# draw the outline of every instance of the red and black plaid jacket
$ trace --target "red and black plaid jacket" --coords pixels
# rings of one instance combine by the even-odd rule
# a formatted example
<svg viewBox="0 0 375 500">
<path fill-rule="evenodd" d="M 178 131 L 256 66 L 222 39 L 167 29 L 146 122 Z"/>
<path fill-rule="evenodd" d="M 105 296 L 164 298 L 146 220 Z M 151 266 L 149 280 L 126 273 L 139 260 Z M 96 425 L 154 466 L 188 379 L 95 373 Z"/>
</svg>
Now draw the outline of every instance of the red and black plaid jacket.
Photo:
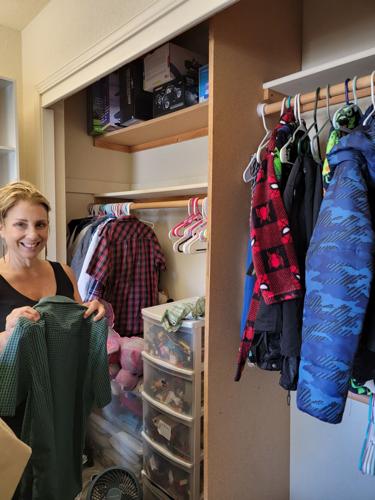
<svg viewBox="0 0 375 500">
<path fill-rule="evenodd" d="M 122 336 L 142 335 L 143 331 L 143 324 L 140 309 L 158 304 L 158 290 L 159 272 L 166 269 L 164 256 L 156 236 L 151 228 L 138 220 L 135 216 L 130 215 L 118 218 L 106 225 L 100 240 L 86 272 L 103 285 L 102 297 L 112 305 L 115 317 L 114 329 Z"/>
<path fill-rule="evenodd" d="M 294 299 L 301 295 L 300 275 L 288 219 L 283 202 L 279 182 L 276 176 L 274 166 L 274 150 L 276 146 L 276 136 L 279 128 L 293 119 L 293 111 L 287 111 L 283 116 L 273 132 L 267 148 L 267 152 L 258 172 L 252 205 L 251 220 L 251 239 L 254 269 L 256 276 L 252 299 L 245 328 L 238 355 L 238 365 L 235 380 L 239 380 L 254 337 L 254 325 L 259 307 L 260 293 L 266 304 L 271 304 Z"/>
</svg>

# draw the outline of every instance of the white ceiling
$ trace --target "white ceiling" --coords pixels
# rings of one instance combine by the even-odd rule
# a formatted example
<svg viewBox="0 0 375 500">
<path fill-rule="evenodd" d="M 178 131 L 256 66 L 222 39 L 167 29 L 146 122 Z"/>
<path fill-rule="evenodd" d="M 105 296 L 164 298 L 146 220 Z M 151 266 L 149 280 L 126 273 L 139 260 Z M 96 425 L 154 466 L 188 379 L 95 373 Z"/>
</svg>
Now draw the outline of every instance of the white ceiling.
<svg viewBox="0 0 375 500">
<path fill-rule="evenodd" d="M 22 30 L 43 8 L 50 0 L 0 0 L 0 25 L 17 30 Z"/>
</svg>

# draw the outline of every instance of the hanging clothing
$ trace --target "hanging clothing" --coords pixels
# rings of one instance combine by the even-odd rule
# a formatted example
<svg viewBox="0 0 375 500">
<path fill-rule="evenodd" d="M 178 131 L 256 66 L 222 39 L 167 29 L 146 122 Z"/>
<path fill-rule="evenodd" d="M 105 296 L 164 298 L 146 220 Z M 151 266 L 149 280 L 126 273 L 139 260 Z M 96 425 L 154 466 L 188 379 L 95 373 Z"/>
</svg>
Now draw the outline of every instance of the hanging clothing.
<svg viewBox="0 0 375 500">
<path fill-rule="evenodd" d="M 332 177 L 331 169 L 328 156 L 333 148 L 339 141 L 341 137 L 348 133 L 359 125 L 361 121 L 362 113 L 359 107 L 353 103 L 349 103 L 337 111 L 335 120 L 339 128 L 332 128 L 329 135 L 326 148 L 326 157 L 324 161 L 322 170 L 323 180 L 323 188 L 325 192 Z"/>
<path fill-rule="evenodd" d="M 83 316 L 85 308 L 67 297 L 55 296 L 41 299 L 35 307 L 40 314 L 40 320 L 35 322 L 21 316 L 0 358 L 0 377 L 3 389 L 0 393 L 0 414 L 13 415 L 18 404 L 26 399 L 26 410 L 21 439 L 32 448 L 32 456 L 21 486 L 21 499 L 28 498 L 31 490 L 33 500 L 62 500 L 73 499 L 81 490 L 81 464 L 86 421 L 94 403 L 101 408 L 110 402 L 111 396 L 106 347 L 107 325 L 104 319 L 96 322 Z M 32 476 L 32 490 L 23 488 Z"/>
<path fill-rule="evenodd" d="M 300 153 L 296 160 L 288 177 L 283 196 L 284 205 L 288 216 L 300 271 L 302 292 L 301 297 L 276 304 L 267 305 L 264 300 L 260 297 L 260 305 L 255 322 L 255 337 L 250 359 L 262 368 L 272 370 L 281 370 L 280 385 L 287 390 L 296 390 L 297 386 L 298 372 L 301 341 L 303 302 L 305 283 L 305 259 L 308 246 L 318 215 L 322 197 L 322 181 L 320 165 L 315 162 L 311 155 L 309 138 L 306 137 L 300 147 Z"/>
<path fill-rule="evenodd" d="M 12 287 L 4 277 L 0 274 L 0 332 L 5 330 L 6 317 L 14 308 L 26 306 L 34 307 L 38 302 L 25 296 Z M 56 283 L 56 295 L 61 295 L 74 299 L 74 289 L 71 281 L 61 265 L 57 262 L 53 262 L 49 261 L 54 271 Z M 9 427 L 10 427 L 19 439 L 21 437 L 22 425 L 25 412 L 25 402 L 22 402 L 17 408 L 13 416 L 4 416 L 2 417 Z"/>
<path fill-rule="evenodd" d="M 87 273 L 100 283 L 103 288 L 101 296 L 112 305 L 115 315 L 114 329 L 122 336 L 143 335 L 143 322 L 140 309 L 158 304 L 158 292 L 159 272 L 166 269 L 164 256 L 156 236 L 150 227 L 139 221 L 134 215 L 120 217 L 112 221 L 104 227 L 101 238 L 87 269 Z"/>
<path fill-rule="evenodd" d="M 297 396 L 297 404 L 299 409 L 326 422 L 339 423 L 342 418 L 354 359 L 363 327 L 370 294 L 370 288 L 373 275 L 375 244 L 371 206 L 375 193 L 375 120 L 371 119 L 367 127 L 359 126 L 349 135 L 342 138 L 329 155 L 329 162 L 333 175 L 323 202 L 307 255 L 306 264 L 306 295 L 304 309 L 301 358 Z"/>
<path fill-rule="evenodd" d="M 301 292 L 300 276 L 288 220 L 283 203 L 280 189 L 274 169 L 273 152 L 276 145 L 277 129 L 294 119 L 293 111 L 289 110 L 281 117 L 280 124 L 275 129 L 268 144 L 266 156 L 261 165 L 258 174 L 254 195 L 251 216 L 251 239 L 253 251 L 253 260 L 256 277 L 251 305 L 249 311 L 247 324 L 239 350 L 237 370 L 235 380 L 239 380 L 254 337 L 254 325 L 259 307 L 260 294 L 267 304 L 275 303 L 293 299 L 299 296 Z"/>
</svg>

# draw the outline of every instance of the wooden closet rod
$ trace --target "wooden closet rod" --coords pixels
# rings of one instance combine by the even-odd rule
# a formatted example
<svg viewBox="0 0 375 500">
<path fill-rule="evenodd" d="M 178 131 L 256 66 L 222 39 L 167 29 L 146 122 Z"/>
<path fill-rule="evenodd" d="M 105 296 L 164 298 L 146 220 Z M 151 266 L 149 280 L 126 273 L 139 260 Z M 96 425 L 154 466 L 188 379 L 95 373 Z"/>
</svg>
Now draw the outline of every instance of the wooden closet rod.
<svg viewBox="0 0 375 500">
<path fill-rule="evenodd" d="M 188 207 L 189 200 L 167 200 L 165 201 L 161 201 L 139 202 L 132 202 L 130 205 L 130 210 L 147 209 L 169 208 L 173 208 Z M 203 198 L 199 199 L 199 204 L 202 204 Z"/>
<path fill-rule="evenodd" d="M 120 201 L 119 200 L 112 202 L 106 202 L 104 200 L 102 204 L 117 204 L 123 204 L 130 203 L 130 210 L 149 209 L 174 208 L 188 207 L 189 199 L 166 199 L 168 200 L 153 201 L 149 201 L 131 202 L 126 200 Z M 201 197 L 198 202 L 201 205 L 203 201 L 204 197 Z M 191 199 L 195 196 L 190 196 Z"/>
<path fill-rule="evenodd" d="M 341 83 L 330 86 L 329 91 L 330 98 L 329 99 L 329 103 L 333 105 L 345 102 L 345 83 Z M 357 79 L 356 84 L 356 93 L 358 98 L 367 97 L 371 95 L 371 74 Z M 300 98 L 301 108 L 301 112 L 313 110 L 315 101 L 316 92 L 315 91 L 304 94 L 301 94 Z M 266 104 L 264 108 L 264 115 L 270 115 L 276 113 L 280 113 L 282 108 L 282 100 L 274 103 Z M 321 87 L 319 97 L 317 108 L 321 108 L 326 106 L 327 87 Z M 348 84 L 349 94 L 350 98 L 353 99 L 353 82 L 351 79 Z M 257 111 L 259 116 L 261 116 L 262 104 L 259 104 Z M 291 99 L 291 104 L 294 105 L 294 95 Z"/>
</svg>

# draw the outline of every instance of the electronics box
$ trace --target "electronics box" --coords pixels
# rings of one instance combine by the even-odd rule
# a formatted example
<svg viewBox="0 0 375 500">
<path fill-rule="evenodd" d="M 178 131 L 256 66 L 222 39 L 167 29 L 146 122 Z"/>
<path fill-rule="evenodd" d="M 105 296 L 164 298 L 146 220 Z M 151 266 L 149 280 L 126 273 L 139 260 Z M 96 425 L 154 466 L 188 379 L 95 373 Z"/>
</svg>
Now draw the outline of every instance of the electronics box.
<svg viewBox="0 0 375 500">
<path fill-rule="evenodd" d="M 208 65 L 204 65 L 199 68 L 199 103 L 204 102 L 208 100 L 209 93 L 208 74 Z"/>
<path fill-rule="evenodd" d="M 121 125 L 126 126 L 132 125 L 152 118 L 152 108 L 153 98 L 152 93 L 143 91 L 143 59 L 138 59 L 126 65 L 120 69 L 120 98 L 121 120 Z"/>
<path fill-rule="evenodd" d="M 112 131 L 121 127 L 120 120 L 120 84 L 118 72 L 114 72 L 109 75 L 92 84 L 87 90 L 87 131 L 89 135 L 100 135 L 106 132 Z"/>
<path fill-rule="evenodd" d="M 172 43 L 167 43 L 152 52 L 144 57 L 144 77 L 143 88 L 147 91 L 153 91 L 154 88 L 187 74 L 190 66 L 194 65 L 198 66 L 207 63 L 207 58 L 201 55 Z"/>
<path fill-rule="evenodd" d="M 183 77 L 155 88 L 153 95 L 153 116 L 157 117 L 198 103 L 198 87 L 195 81 L 188 77 Z"/>
</svg>

